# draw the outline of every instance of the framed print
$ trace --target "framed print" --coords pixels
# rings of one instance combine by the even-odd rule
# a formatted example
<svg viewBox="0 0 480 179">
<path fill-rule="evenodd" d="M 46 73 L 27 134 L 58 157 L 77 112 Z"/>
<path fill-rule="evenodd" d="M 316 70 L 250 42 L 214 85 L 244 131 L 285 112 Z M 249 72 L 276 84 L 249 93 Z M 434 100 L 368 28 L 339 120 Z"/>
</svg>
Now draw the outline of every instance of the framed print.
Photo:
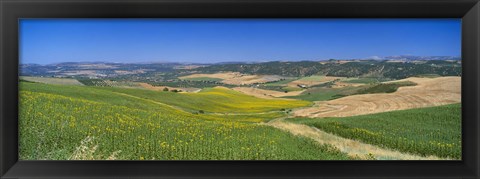
<svg viewBox="0 0 480 179">
<path fill-rule="evenodd" d="M 193 177 L 354 178 L 410 178 L 415 177 L 478 178 L 478 78 L 479 6 L 477 1 L 428 1 L 416 2 L 406 1 L 234 1 L 173 2 L 167 1 L 2 1 L 1 120 L 1 175 L 6 178 L 97 177 Z"/>
</svg>

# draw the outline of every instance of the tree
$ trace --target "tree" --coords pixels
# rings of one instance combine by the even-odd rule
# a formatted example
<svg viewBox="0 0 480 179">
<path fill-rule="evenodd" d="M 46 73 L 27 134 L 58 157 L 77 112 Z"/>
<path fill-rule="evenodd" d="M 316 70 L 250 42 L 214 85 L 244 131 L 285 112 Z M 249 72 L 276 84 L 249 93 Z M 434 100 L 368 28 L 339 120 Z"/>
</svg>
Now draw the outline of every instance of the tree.
<svg viewBox="0 0 480 179">
<path fill-rule="evenodd" d="M 166 87 L 162 90 L 164 91 L 168 91 L 170 90 Z"/>
</svg>

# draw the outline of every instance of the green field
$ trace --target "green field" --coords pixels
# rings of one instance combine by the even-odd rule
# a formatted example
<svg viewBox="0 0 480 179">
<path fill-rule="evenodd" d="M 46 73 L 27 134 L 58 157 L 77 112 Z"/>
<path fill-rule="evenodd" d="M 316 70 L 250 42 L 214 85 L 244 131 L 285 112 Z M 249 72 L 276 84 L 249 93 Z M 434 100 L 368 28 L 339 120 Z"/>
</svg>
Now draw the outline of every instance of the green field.
<svg viewBox="0 0 480 179">
<path fill-rule="evenodd" d="M 265 83 L 264 85 L 267 86 L 284 86 L 293 81 L 297 80 L 299 78 L 293 78 L 289 79 L 286 79 L 278 81 Z"/>
<path fill-rule="evenodd" d="M 352 95 L 358 92 L 359 91 L 370 87 L 370 85 L 363 85 L 365 86 L 353 87 L 335 88 L 319 87 L 315 87 L 307 89 L 306 91 L 301 94 L 297 96 L 290 96 L 284 98 L 287 98 L 296 99 L 310 101 L 324 101 L 331 100 L 346 96 Z"/>
<path fill-rule="evenodd" d="M 247 95 L 230 89 L 222 88 L 206 88 L 197 93 L 181 93 L 161 92 L 137 89 L 139 90 L 117 88 L 108 89 L 109 91 L 131 95 L 163 103 L 181 108 L 185 110 L 195 111 L 198 110 L 202 110 L 206 112 L 225 113 L 253 113 L 275 111 L 286 108 L 294 108 L 307 106 L 311 105 L 311 102 L 303 101 L 291 101 L 280 99 L 262 99 Z"/>
<path fill-rule="evenodd" d="M 354 87 L 333 88 L 323 87 L 316 87 L 310 88 L 301 94 L 296 96 L 288 96 L 283 98 L 296 99 L 310 101 L 324 101 L 331 100 L 351 95 L 362 94 L 386 93 L 391 93 L 397 91 L 399 87 L 406 86 L 413 86 L 417 84 L 407 81 L 404 82 L 386 83 L 372 84 L 368 84 L 360 86 Z"/>
<path fill-rule="evenodd" d="M 319 81 L 326 76 L 318 76 L 314 75 L 312 76 L 304 77 L 297 80 L 304 81 Z"/>
<path fill-rule="evenodd" d="M 378 83 L 388 81 L 390 81 L 390 79 L 386 78 L 372 78 L 363 77 L 359 78 L 354 78 L 342 80 L 343 82 L 352 83 L 360 83 L 365 84 L 374 83 Z"/>
<path fill-rule="evenodd" d="M 183 80 L 198 81 L 209 81 L 220 82 L 224 80 L 220 78 L 219 78 L 203 77 L 197 77 L 193 78 L 186 78 Z"/>
<path fill-rule="evenodd" d="M 418 84 L 409 81 L 405 81 L 403 82 L 387 83 L 383 83 L 377 84 L 370 86 L 367 88 L 358 90 L 355 94 L 365 94 L 384 93 L 392 93 L 398 90 L 399 87 L 408 86 L 414 86 Z"/>
<path fill-rule="evenodd" d="M 69 78 L 60 78 L 42 77 L 37 77 L 25 76 L 21 76 L 20 79 L 21 80 L 32 82 L 42 83 L 49 84 L 69 85 L 83 85 L 82 83 L 75 79 Z"/>
<path fill-rule="evenodd" d="M 72 86 L 61 86 L 61 90 L 51 89 L 54 88 L 60 88 L 55 86 L 40 84 L 27 83 L 21 86 L 25 87 L 32 91 L 70 96 L 82 99 L 91 100 L 100 102 L 107 101 L 111 103 L 144 109 L 147 108 L 144 104 L 134 104 L 130 101 L 137 98 L 151 103 L 156 102 L 176 107 L 180 109 L 192 112 L 201 110 L 212 113 L 243 113 L 262 112 L 279 111 L 280 109 L 301 107 L 311 105 L 311 103 L 306 101 L 291 101 L 279 99 L 275 100 L 263 99 L 250 96 L 244 94 L 236 91 L 224 88 L 207 88 L 198 93 L 177 93 L 139 89 L 116 88 L 106 87 L 85 87 L 82 89 Z M 79 94 L 79 90 L 87 90 Z"/>
<path fill-rule="evenodd" d="M 335 89 L 327 88 L 323 88 L 321 89 L 307 90 L 307 91 L 302 93 L 302 94 L 295 96 L 288 96 L 283 98 L 286 98 L 297 99 L 309 101 L 322 101 L 331 100 L 336 98 L 339 97 L 340 91 Z"/>
<path fill-rule="evenodd" d="M 434 78 L 441 77 L 441 75 L 435 74 L 419 74 L 421 75 L 417 75 L 416 77 L 427 78 Z"/>
<path fill-rule="evenodd" d="M 299 91 L 303 90 L 303 89 L 299 87 L 295 87 L 287 86 L 288 87 L 283 87 L 282 90 L 289 92 L 295 91 Z"/>
<path fill-rule="evenodd" d="M 292 122 L 301 123 L 313 126 L 327 132 L 332 133 L 347 138 L 359 140 L 367 143 L 404 152 L 422 155 L 424 156 L 431 155 L 454 159 L 461 159 L 461 104 L 452 104 L 443 106 L 405 110 L 367 115 L 337 118 L 321 118 L 317 119 L 305 118 L 293 118 L 288 120 Z"/>
<path fill-rule="evenodd" d="M 245 96 L 223 89 L 209 89 L 197 94 L 158 92 L 136 89 L 125 89 L 106 87 L 68 86 L 20 82 L 20 102 L 19 125 L 20 135 L 19 156 L 21 160 L 81 160 L 104 159 L 127 160 L 336 160 L 351 159 L 345 154 L 327 145 L 320 145 L 312 140 L 292 135 L 283 131 L 255 123 L 284 116 L 285 114 L 273 111 L 284 105 L 299 106 L 308 105 L 308 102 L 296 101 L 272 101 Z M 203 113 L 196 114 L 178 109 L 176 104 L 196 110 L 203 109 L 206 103 L 211 104 L 205 109 L 215 109 L 213 105 L 222 104 L 221 111 L 244 112 L 250 110 L 264 113 L 234 114 Z M 227 109 L 229 103 L 241 103 L 240 107 L 233 109 Z M 160 102 L 176 100 L 169 105 Z M 217 103 L 212 104 L 207 100 L 213 100 Z M 210 95 L 221 96 L 215 99 Z M 162 99 L 167 96 L 174 96 L 168 99 Z M 153 99 L 154 94 L 160 96 Z M 204 102 L 190 102 L 195 100 Z"/>
<path fill-rule="evenodd" d="M 103 80 L 99 79 L 90 79 L 85 78 L 81 79 L 78 79 L 78 81 L 84 85 L 88 86 L 92 86 L 109 87 L 135 87 L 140 88 L 141 86 L 137 83 L 133 82 L 121 81 Z"/>
</svg>

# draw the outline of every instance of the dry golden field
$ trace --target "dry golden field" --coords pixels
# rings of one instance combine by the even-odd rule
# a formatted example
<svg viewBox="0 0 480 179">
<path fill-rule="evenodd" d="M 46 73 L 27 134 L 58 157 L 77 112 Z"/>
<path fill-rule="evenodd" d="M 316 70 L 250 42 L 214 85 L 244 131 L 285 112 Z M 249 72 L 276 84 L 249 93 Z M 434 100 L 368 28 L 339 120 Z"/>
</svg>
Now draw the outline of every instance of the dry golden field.
<svg viewBox="0 0 480 179">
<path fill-rule="evenodd" d="M 316 102 L 315 106 L 309 108 L 301 109 L 294 111 L 294 116 L 311 117 L 342 117 L 376 113 L 399 110 L 425 107 L 436 106 L 461 102 L 461 77 L 418 78 L 414 77 L 396 81 L 394 82 L 407 81 L 417 83 L 417 86 L 412 86 L 400 87 L 395 93 L 366 94 L 349 96 L 329 101 Z"/>
</svg>

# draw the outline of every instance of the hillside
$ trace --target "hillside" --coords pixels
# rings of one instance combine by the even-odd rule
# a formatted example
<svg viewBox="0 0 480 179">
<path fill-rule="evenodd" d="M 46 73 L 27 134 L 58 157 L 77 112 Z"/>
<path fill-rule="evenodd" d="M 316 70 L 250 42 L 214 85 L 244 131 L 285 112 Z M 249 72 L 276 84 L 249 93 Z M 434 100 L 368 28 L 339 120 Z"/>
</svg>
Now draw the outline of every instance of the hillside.
<svg viewBox="0 0 480 179">
<path fill-rule="evenodd" d="M 327 145 L 320 145 L 309 139 L 292 135 L 288 133 L 266 126 L 258 125 L 245 119 L 252 118 L 262 118 L 266 120 L 281 117 L 281 113 L 258 114 L 254 113 L 242 115 L 198 114 L 182 111 L 173 106 L 154 100 L 146 99 L 134 91 L 130 93 L 113 92 L 107 87 L 68 86 L 21 82 L 20 89 L 19 156 L 21 160 L 97 160 L 101 159 L 120 160 L 294 160 L 343 160 L 352 158 Z M 212 89 L 201 95 L 207 95 L 211 93 L 223 94 L 223 90 Z M 257 98 L 243 98 L 244 102 L 250 103 Z M 265 111 L 262 106 L 256 106 L 257 111 Z M 193 99 L 201 96 L 188 96 Z M 235 95 L 235 92 L 225 96 Z"/>
<path fill-rule="evenodd" d="M 289 119 L 289 121 L 309 125 L 330 133 L 347 138 L 357 140 L 371 144 L 404 152 L 426 156 L 433 155 L 445 158 L 461 159 L 461 104 L 450 104 L 441 106 L 388 112 L 358 116 L 335 118 L 295 118 Z"/>
<path fill-rule="evenodd" d="M 438 61 L 436 60 L 428 61 L 398 62 L 367 60 L 363 60 L 361 61 L 328 61 L 318 62 L 312 61 L 290 62 L 272 62 L 249 64 L 224 64 L 207 66 L 194 69 L 196 73 L 213 73 L 225 71 L 238 72 L 247 74 L 266 75 L 275 75 L 295 77 L 299 77 L 315 75 L 323 75 L 343 77 L 382 77 L 396 79 L 400 79 L 425 74 L 437 74 L 443 76 L 461 76 L 461 65 L 459 61 Z"/>
<path fill-rule="evenodd" d="M 436 106 L 461 102 L 461 77 L 439 77 L 437 78 L 409 78 L 396 81 L 384 82 L 384 84 L 388 84 L 402 82 L 404 83 L 408 81 L 415 83 L 417 85 L 411 86 L 403 86 L 398 88 L 395 92 L 389 93 L 360 94 L 348 96 L 328 101 L 318 101 L 315 106 L 309 108 L 305 108 L 294 111 L 295 116 L 312 117 L 342 117 L 359 115 L 376 113 L 389 111 Z M 373 89 L 372 88 L 360 91 L 361 93 L 368 92 Z"/>
</svg>

